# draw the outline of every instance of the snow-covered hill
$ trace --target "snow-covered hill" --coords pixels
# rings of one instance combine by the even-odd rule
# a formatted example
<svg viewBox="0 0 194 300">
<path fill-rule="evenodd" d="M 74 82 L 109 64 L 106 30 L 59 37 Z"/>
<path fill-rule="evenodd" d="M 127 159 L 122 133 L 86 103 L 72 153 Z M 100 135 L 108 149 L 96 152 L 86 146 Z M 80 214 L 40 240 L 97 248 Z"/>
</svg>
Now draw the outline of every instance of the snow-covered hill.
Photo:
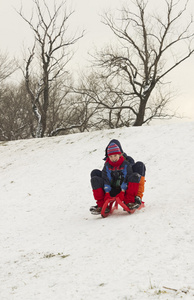
<svg viewBox="0 0 194 300">
<path fill-rule="evenodd" d="M 194 299 L 194 160 L 194 123 L 180 123 L 175 125 L 164 125 L 149 127 L 128 128 L 70 135 L 60 137 L 0 143 L 0 285 L 0 300 L 94 300 L 98 300 L 187 299 Z M 137 161 L 142 160 L 147 166 L 145 197 L 145 208 L 131 215 L 120 209 L 106 219 L 90 214 L 89 207 L 94 204 L 90 183 L 90 171 L 95 168 L 103 168 L 104 148 L 112 138 L 119 139 L 125 151 Z"/>
</svg>

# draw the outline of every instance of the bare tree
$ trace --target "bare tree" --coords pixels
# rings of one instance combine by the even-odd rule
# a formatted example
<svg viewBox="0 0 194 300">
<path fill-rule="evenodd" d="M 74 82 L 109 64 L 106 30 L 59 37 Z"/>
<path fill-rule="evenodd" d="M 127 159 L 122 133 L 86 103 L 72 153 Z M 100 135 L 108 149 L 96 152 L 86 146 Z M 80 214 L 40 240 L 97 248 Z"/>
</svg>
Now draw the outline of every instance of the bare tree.
<svg viewBox="0 0 194 300">
<path fill-rule="evenodd" d="M 50 103 L 50 95 L 52 87 L 59 78 L 63 78 L 64 82 L 68 74 L 67 70 L 65 68 L 67 64 L 71 59 L 73 54 L 71 47 L 83 36 L 83 31 L 77 38 L 75 35 L 68 37 L 68 29 L 69 19 L 74 12 L 67 12 L 66 3 L 62 1 L 58 6 L 55 1 L 52 10 L 45 0 L 42 1 L 34 0 L 35 9 L 29 19 L 25 17 L 21 7 L 19 14 L 31 28 L 34 34 L 35 40 L 34 45 L 30 51 L 26 62 L 24 73 L 26 83 L 27 91 L 30 96 L 34 114 L 37 120 L 37 124 L 36 137 L 43 137 L 47 128 L 47 115 Z M 34 83 L 36 79 L 36 85 Z"/>
<path fill-rule="evenodd" d="M 53 126 L 54 130 L 50 131 L 50 136 L 55 136 L 59 134 L 67 134 L 77 132 L 81 132 L 88 131 L 94 128 L 94 125 L 91 119 L 94 115 L 97 109 L 96 105 L 93 110 L 90 104 L 90 99 L 85 95 L 75 94 L 73 91 L 72 95 L 70 94 L 67 101 L 65 103 L 61 103 L 62 107 L 62 108 L 58 110 L 57 123 L 54 124 L 58 126 Z"/>
<path fill-rule="evenodd" d="M 114 84 L 110 81 L 110 82 L 105 78 L 95 71 L 90 74 L 83 77 L 77 88 L 74 88 L 74 92 L 81 95 L 82 99 L 87 99 L 88 109 L 93 112 L 90 116 L 90 128 L 96 129 L 113 128 L 118 128 L 124 126 L 130 126 L 132 121 L 130 115 L 130 110 L 126 110 L 126 104 L 124 98 L 115 91 L 118 89 L 118 85 Z"/>
<path fill-rule="evenodd" d="M 10 59 L 8 55 L 9 54 L 1 53 L 0 54 L 0 84 L 9 77 L 16 71 L 17 67 L 17 63 L 15 59 Z"/>
<path fill-rule="evenodd" d="M 0 96 L 0 140 L 5 141 L 15 140 L 22 139 L 30 138 L 33 132 L 34 122 L 31 112 L 31 108 L 28 96 L 26 98 L 26 93 L 25 82 L 18 85 L 11 83 L 4 83 L 2 86 Z"/>
<path fill-rule="evenodd" d="M 120 10 L 120 16 L 114 16 L 108 13 L 104 15 L 103 23 L 110 28 L 117 40 L 117 46 L 113 45 L 106 48 L 98 52 L 95 57 L 96 63 L 98 67 L 102 68 L 101 78 L 107 83 L 107 92 L 112 84 L 111 97 L 112 103 L 105 97 L 95 96 L 85 88 L 85 93 L 90 94 L 96 102 L 111 110 L 117 110 L 121 116 L 124 110 L 130 111 L 129 118 L 129 123 L 135 126 L 139 126 L 155 118 L 168 116 L 165 111 L 166 106 L 170 99 L 170 93 L 167 93 L 165 79 L 170 72 L 176 68 L 191 56 L 194 52 L 194 46 L 193 42 L 194 34 L 193 25 L 194 25 L 192 16 L 188 17 L 188 6 L 189 0 L 164 0 L 165 9 L 161 15 L 149 14 L 149 1 L 141 0 L 134 0 L 126 7 Z M 117 98 L 118 102 L 113 100 Z"/>
<path fill-rule="evenodd" d="M 25 139 L 32 137 L 36 137 L 37 124 L 35 118 L 33 117 L 31 105 L 30 95 L 27 93 L 25 79 L 20 84 L 12 83 L 7 83 L 1 84 L 0 93 L 0 140 L 5 141 Z M 88 129 L 90 125 L 89 121 L 91 114 L 89 111 L 88 104 L 86 100 L 83 101 L 83 98 L 77 95 L 72 94 L 70 88 L 64 87 L 62 82 L 55 81 L 55 85 L 53 84 L 50 93 L 50 97 L 49 106 L 47 112 L 47 130 L 48 136 L 54 136 L 58 134 L 67 134 L 77 132 L 82 132 Z M 35 80 L 33 85 L 36 86 Z M 32 87 L 32 80 L 31 85 Z"/>
</svg>

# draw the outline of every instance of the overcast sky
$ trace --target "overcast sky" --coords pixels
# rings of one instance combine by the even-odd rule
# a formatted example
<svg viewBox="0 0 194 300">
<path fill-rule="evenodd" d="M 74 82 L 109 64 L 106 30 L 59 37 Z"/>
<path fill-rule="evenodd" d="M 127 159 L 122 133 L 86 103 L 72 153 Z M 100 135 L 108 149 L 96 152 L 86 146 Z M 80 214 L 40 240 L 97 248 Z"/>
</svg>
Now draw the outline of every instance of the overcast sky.
<svg viewBox="0 0 194 300">
<path fill-rule="evenodd" d="M 75 69 L 82 69 L 83 66 L 87 65 L 87 60 L 89 59 L 88 52 L 92 52 L 95 46 L 100 47 L 111 41 L 111 33 L 107 26 L 102 24 L 100 15 L 107 10 L 112 10 L 112 12 L 121 7 L 122 0 L 67 0 L 70 6 L 75 12 L 73 16 L 71 25 L 75 27 L 75 30 L 86 30 L 84 38 L 79 41 L 76 45 L 76 53 L 73 60 Z M 21 6 L 22 0 L 0 0 L 0 52 L 7 52 L 11 56 L 15 55 L 17 59 L 21 55 L 23 47 L 31 45 L 32 41 L 32 33 L 26 24 L 16 12 Z M 174 107 L 179 108 L 179 112 L 193 119 L 194 121 L 194 85 L 193 81 L 194 75 L 194 55 L 192 57 L 176 69 L 172 74 L 172 85 L 179 95 L 174 102 Z M 33 0 L 23 0 L 24 9 L 31 11 Z M 149 0 L 149 2 L 156 5 L 159 7 L 163 0 Z M 193 2 L 190 7 L 194 16 Z M 54 0 L 49 0 L 50 2 Z"/>
</svg>

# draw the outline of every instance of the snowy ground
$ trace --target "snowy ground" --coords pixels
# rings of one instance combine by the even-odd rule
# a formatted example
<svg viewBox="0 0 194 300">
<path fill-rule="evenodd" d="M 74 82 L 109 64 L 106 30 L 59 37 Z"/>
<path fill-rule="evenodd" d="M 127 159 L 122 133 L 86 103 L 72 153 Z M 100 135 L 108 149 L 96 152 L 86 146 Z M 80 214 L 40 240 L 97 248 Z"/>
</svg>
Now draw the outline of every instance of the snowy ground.
<svg viewBox="0 0 194 300">
<path fill-rule="evenodd" d="M 194 299 L 194 159 L 194 122 L 175 124 L 94 132 L 49 138 L 0 143 L 0 300 L 6 300 L 90 300 L 97 299 L 101 300 Z M 135 159 L 144 161 L 147 168 L 145 197 L 145 208 L 130 216 L 120 208 L 106 219 L 89 214 L 89 208 L 94 202 L 90 185 L 90 170 L 103 167 L 104 149 L 111 138 L 119 139 L 125 151 Z"/>
</svg>

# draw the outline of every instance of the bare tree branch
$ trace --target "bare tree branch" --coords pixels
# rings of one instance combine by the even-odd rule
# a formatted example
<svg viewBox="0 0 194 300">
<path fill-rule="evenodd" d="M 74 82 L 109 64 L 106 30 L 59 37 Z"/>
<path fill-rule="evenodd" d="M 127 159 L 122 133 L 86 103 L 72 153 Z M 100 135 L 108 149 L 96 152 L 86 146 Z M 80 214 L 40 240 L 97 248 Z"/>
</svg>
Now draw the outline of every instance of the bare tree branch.
<svg viewBox="0 0 194 300">
<path fill-rule="evenodd" d="M 41 137 L 43 137 L 47 128 L 47 116 L 50 103 L 50 93 L 53 84 L 63 76 L 67 76 L 67 71 L 65 68 L 66 64 L 71 60 L 73 54 L 71 48 L 79 39 L 83 37 L 84 31 L 78 36 L 73 35 L 69 36 L 68 31 L 68 23 L 70 18 L 74 12 L 67 12 L 66 6 L 66 2 L 62 1 L 57 5 L 55 1 L 52 9 L 46 1 L 34 0 L 34 2 L 36 13 L 33 11 L 30 18 L 25 17 L 22 6 L 18 13 L 22 18 L 30 27 L 34 33 L 35 39 L 34 45 L 26 62 L 25 78 L 27 90 L 33 104 L 33 111 L 38 121 L 38 128 L 37 132 L 41 132 Z M 35 84 L 37 88 L 35 92 L 34 88 L 34 80 L 35 76 L 30 76 L 30 69 L 35 66 L 37 68 L 36 64 L 40 66 L 40 70 Z"/>
<path fill-rule="evenodd" d="M 148 1 L 142 0 L 133 0 L 135 6 L 134 11 L 131 5 L 125 6 L 120 12 L 120 17 L 113 17 L 110 13 L 106 13 L 103 18 L 103 23 L 111 29 L 115 36 L 118 42 L 118 47 L 109 47 L 98 52 L 95 57 L 96 65 L 102 69 L 101 81 L 102 77 L 109 85 L 112 81 L 112 86 L 117 85 L 120 81 L 119 88 L 112 89 L 112 98 L 114 94 L 123 98 L 123 105 L 114 105 L 111 109 L 111 104 L 106 104 L 106 98 L 99 100 L 97 95 L 95 95 L 95 101 L 107 108 L 112 110 L 119 109 L 124 110 L 128 108 L 134 115 L 134 126 L 140 126 L 154 117 L 161 117 L 161 107 L 166 106 L 169 101 L 165 101 L 161 93 L 157 93 L 160 100 L 159 104 L 154 104 L 152 98 L 156 96 L 158 88 L 164 84 L 164 80 L 169 73 L 194 54 L 194 24 L 192 16 L 185 23 L 185 16 L 188 10 L 188 0 L 164 0 L 166 15 L 155 16 L 148 13 Z M 156 106 L 149 110 L 151 104 Z M 135 101 L 136 105 L 129 105 Z"/>
</svg>

